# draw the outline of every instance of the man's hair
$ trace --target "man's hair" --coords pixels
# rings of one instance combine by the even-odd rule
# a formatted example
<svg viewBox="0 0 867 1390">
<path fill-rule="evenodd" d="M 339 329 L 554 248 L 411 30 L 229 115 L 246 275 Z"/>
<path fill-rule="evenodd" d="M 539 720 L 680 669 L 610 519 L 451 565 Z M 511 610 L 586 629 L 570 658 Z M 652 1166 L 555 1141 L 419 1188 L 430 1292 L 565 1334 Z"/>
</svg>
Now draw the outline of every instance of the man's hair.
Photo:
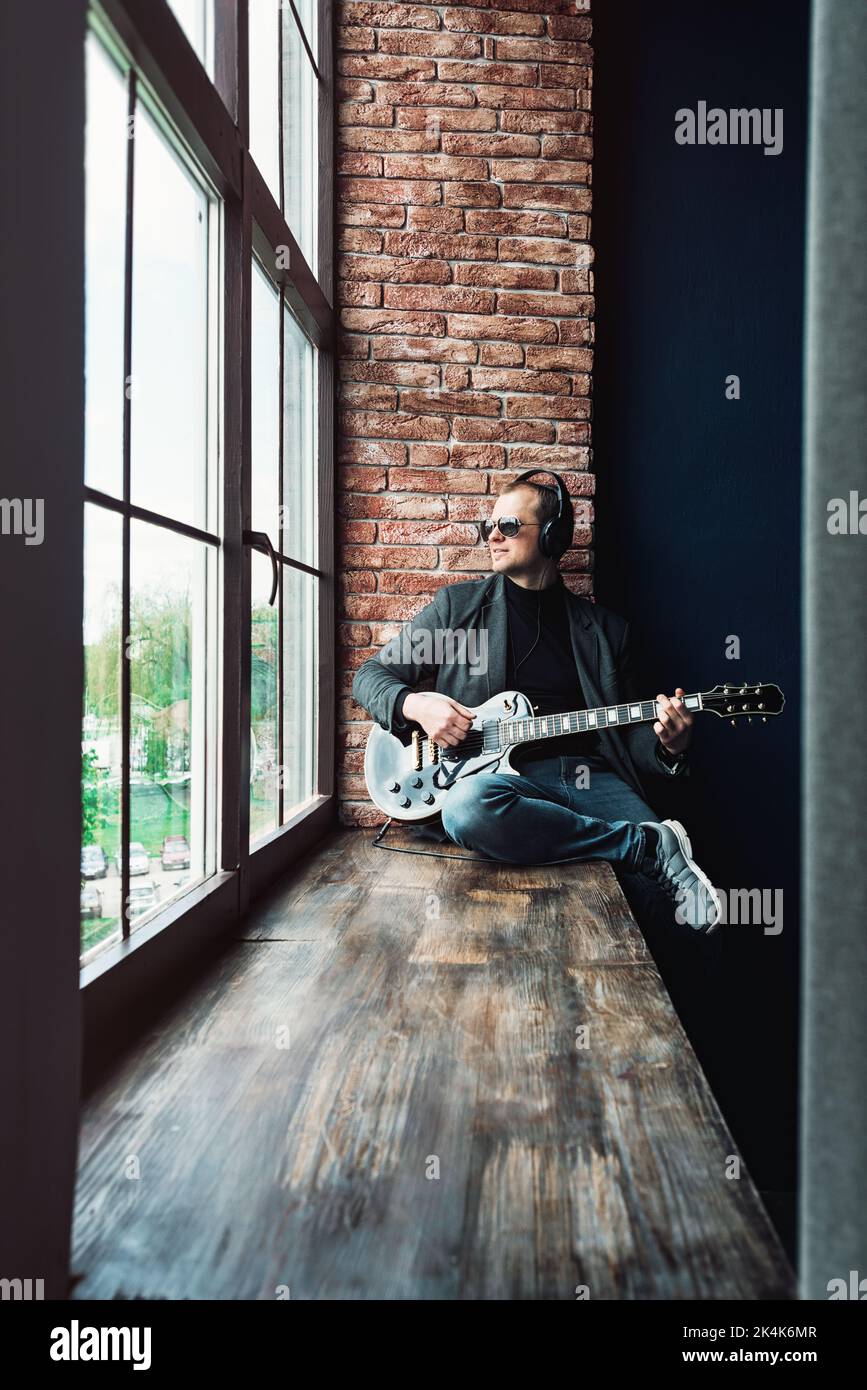
<svg viewBox="0 0 867 1390">
<path fill-rule="evenodd" d="M 524 488 L 535 495 L 538 521 L 543 525 L 548 521 L 556 518 L 559 508 L 559 494 L 554 486 L 539 484 L 529 481 L 524 481 L 499 488 L 498 497 Z"/>
</svg>

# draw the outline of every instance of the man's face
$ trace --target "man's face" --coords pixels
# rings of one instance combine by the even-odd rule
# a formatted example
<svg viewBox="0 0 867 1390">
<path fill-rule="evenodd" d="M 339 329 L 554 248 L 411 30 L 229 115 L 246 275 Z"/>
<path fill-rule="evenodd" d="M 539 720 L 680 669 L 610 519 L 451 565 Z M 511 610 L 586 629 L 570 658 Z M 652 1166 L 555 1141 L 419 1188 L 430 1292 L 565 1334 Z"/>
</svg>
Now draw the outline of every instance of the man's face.
<svg viewBox="0 0 867 1390">
<path fill-rule="evenodd" d="M 514 537 L 504 537 L 496 526 L 488 540 L 489 549 L 493 571 L 510 574 L 533 573 L 540 569 L 545 563 L 538 546 L 540 527 L 537 514 L 537 499 L 534 493 L 524 488 L 518 488 L 497 498 L 491 517 L 492 522 L 501 517 L 514 516 L 524 523 Z"/>
</svg>

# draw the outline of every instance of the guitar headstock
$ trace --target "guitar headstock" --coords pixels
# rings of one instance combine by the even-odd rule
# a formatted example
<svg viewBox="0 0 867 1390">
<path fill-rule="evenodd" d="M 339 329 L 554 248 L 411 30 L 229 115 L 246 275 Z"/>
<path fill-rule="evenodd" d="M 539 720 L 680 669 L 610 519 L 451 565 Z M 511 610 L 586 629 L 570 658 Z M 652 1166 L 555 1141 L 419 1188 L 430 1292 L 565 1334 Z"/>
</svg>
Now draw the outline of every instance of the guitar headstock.
<svg viewBox="0 0 867 1390">
<path fill-rule="evenodd" d="M 702 693 L 702 709 L 716 713 L 719 717 L 729 719 L 733 724 L 741 717 L 745 717 L 749 723 L 753 717 L 766 722 L 769 717 L 779 715 L 783 710 L 785 698 L 780 688 L 774 684 L 731 683 L 716 686 L 710 691 Z"/>
</svg>

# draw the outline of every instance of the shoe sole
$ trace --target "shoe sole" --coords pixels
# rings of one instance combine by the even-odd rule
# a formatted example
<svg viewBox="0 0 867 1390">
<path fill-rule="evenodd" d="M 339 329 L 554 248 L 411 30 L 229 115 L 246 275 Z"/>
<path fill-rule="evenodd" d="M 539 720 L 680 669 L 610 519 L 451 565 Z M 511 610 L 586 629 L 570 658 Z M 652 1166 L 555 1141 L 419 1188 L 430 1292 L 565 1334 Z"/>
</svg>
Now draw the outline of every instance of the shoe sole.
<svg viewBox="0 0 867 1390">
<path fill-rule="evenodd" d="M 692 928 L 702 934 L 710 935 L 718 929 L 722 915 L 722 905 L 717 891 L 706 875 L 695 862 L 692 856 L 691 843 L 685 828 L 679 821 L 669 819 L 663 822 L 672 830 L 676 837 L 690 869 L 707 890 L 716 910 L 716 919 L 703 928 Z"/>
</svg>

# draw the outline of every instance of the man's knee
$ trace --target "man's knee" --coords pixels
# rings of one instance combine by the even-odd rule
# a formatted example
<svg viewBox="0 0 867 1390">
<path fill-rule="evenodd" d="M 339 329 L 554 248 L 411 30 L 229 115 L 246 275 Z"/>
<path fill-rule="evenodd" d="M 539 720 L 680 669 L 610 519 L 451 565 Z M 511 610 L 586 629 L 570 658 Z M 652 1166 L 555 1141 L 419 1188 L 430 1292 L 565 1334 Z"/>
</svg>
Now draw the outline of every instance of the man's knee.
<svg viewBox="0 0 867 1390">
<path fill-rule="evenodd" d="M 480 783 L 472 779 L 464 779 L 456 783 L 447 794 L 441 815 L 443 827 L 450 838 L 457 839 L 464 837 L 472 832 L 484 810 L 484 796 Z"/>
</svg>

